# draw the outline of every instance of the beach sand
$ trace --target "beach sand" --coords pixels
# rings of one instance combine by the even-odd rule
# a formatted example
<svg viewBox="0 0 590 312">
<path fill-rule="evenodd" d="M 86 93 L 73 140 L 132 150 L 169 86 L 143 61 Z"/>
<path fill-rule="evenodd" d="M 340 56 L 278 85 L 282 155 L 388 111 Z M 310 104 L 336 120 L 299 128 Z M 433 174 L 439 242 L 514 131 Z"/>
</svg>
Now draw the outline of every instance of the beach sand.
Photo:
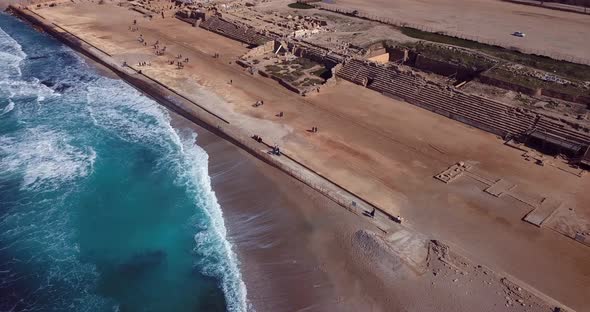
<svg viewBox="0 0 590 312">
<path fill-rule="evenodd" d="M 289 155 L 394 215 L 400 214 L 408 219 L 404 224 L 430 236 L 450 242 L 477 261 L 506 272 L 567 303 L 581 308 L 585 301 L 584 289 L 590 281 L 586 264 L 590 253 L 572 240 L 548 230 L 540 230 L 522 222 L 523 207 L 491 197 L 470 184 L 444 185 L 431 177 L 459 160 L 476 160 L 480 168 L 525 186 L 533 184 L 539 193 L 567 193 L 582 211 L 589 195 L 582 191 L 589 181 L 555 169 L 541 168 L 523 161 L 520 152 L 505 147 L 493 136 L 343 81 L 314 97 L 302 98 L 290 93 L 271 80 L 248 74 L 231 62 L 245 51 L 245 47 L 228 39 L 171 19 L 160 21 L 142 21 L 142 34 L 150 41 L 165 40 L 172 53 L 181 52 L 192 60 L 184 71 L 170 70 L 164 57 L 158 60 L 149 49 L 138 45 L 135 33 L 124 31 L 136 13 L 119 8 L 89 5 L 41 9 L 36 11 L 111 53 L 117 61 L 151 60 L 154 65 L 144 71 L 227 119 L 247 135 L 261 134 L 271 142 L 280 142 Z M 223 210 L 231 241 L 235 244 L 252 304 L 261 311 L 324 310 L 387 311 L 408 309 L 414 311 L 496 311 L 513 302 L 498 274 L 492 280 L 477 276 L 478 266 L 469 265 L 473 278 L 462 280 L 460 270 L 445 266 L 448 274 L 434 274 L 435 263 L 419 273 L 379 245 L 381 240 L 358 230 L 380 231 L 364 217 L 352 214 L 304 186 L 226 142 L 196 128 L 200 135 L 196 142 L 209 153 L 212 182 Z M 320 124 L 320 133 L 313 136 L 304 130 Z M 262 98 L 267 104 L 254 110 L 250 104 Z M 211 56 L 214 51 L 224 51 L 220 59 L 214 61 Z M 277 111 L 284 111 L 286 117 L 278 120 L 274 117 Z M 472 280 L 480 284 L 465 288 Z M 546 179 L 549 169 L 553 179 Z M 439 276 L 450 277 L 439 282 Z"/>
<path fill-rule="evenodd" d="M 188 130 L 197 133 L 196 144 L 205 150 L 209 156 L 209 173 L 213 189 L 223 212 L 229 240 L 238 256 L 242 277 L 246 285 L 248 301 L 256 311 L 469 311 L 481 309 L 501 312 L 506 306 L 515 311 L 539 311 L 550 310 L 550 304 L 513 285 L 503 276 L 463 258 L 447 259 L 431 257 L 428 245 L 420 249 L 429 252 L 429 258 L 417 266 L 411 264 L 380 242 L 380 238 L 386 235 L 379 227 L 378 221 L 351 213 L 313 189 L 216 135 L 169 110 L 172 125 L 181 132 Z M 88 60 L 103 74 L 114 77 L 109 70 Z M 406 230 L 400 226 L 400 232 Z"/>
<path fill-rule="evenodd" d="M 174 127 L 181 130 L 190 129 L 198 134 L 196 143 L 209 154 L 209 173 L 213 188 L 223 212 L 229 238 L 240 261 L 240 270 L 248 292 L 248 301 L 256 311 L 473 311 L 502 311 L 508 306 L 513 311 L 550 311 L 552 305 L 522 289 L 503 276 L 495 274 L 489 269 L 456 255 L 447 258 L 434 252 L 428 238 L 424 250 L 429 255 L 424 263 L 414 266 L 384 245 L 381 238 L 384 234 L 372 219 L 349 212 L 316 191 L 204 129 L 171 112 Z M 400 226 L 400 232 L 407 231 Z"/>
<path fill-rule="evenodd" d="M 355 215 L 343 209 L 319 193 L 200 127 L 174 114 L 173 125 L 177 128 L 189 128 L 198 133 L 196 144 L 202 147 L 209 155 L 209 172 L 214 190 L 223 211 L 229 238 L 235 247 L 241 263 L 240 268 L 248 290 L 248 298 L 257 311 L 387 311 L 379 292 L 368 279 L 354 270 L 342 270 L 349 266 L 349 258 L 346 246 L 350 244 L 351 234 L 360 228 L 378 230 L 375 226 L 361 220 Z"/>
</svg>

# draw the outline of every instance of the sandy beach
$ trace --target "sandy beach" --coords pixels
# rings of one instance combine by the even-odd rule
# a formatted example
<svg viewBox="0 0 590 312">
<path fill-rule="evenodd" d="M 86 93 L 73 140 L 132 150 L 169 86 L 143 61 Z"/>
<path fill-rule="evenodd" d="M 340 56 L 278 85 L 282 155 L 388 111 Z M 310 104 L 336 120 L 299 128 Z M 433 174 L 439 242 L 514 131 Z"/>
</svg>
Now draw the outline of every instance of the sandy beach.
<svg viewBox="0 0 590 312">
<path fill-rule="evenodd" d="M 249 302 L 256 311 L 376 311 L 394 311 L 471 311 L 475 310 L 502 311 L 506 306 L 515 311 L 543 311 L 551 308 L 551 304 L 522 289 L 504 276 L 493 273 L 490 269 L 458 256 L 446 257 L 432 250 L 432 243 L 425 238 L 425 245 L 418 247 L 429 255 L 425 262 L 417 265 L 392 251 L 378 238 L 382 233 L 376 220 L 356 215 L 346 210 L 316 191 L 213 134 L 173 113 L 173 126 L 179 129 L 190 129 L 198 134 L 196 141 L 209 155 L 209 171 L 214 191 L 223 210 L 230 241 L 234 246 L 240 261 L 240 268 L 247 288 Z M 400 227 L 399 233 L 405 231 Z"/>
<path fill-rule="evenodd" d="M 436 241 L 401 226 L 389 229 L 391 238 L 397 235 L 402 239 L 388 242 L 384 240 L 384 216 L 373 218 L 352 213 L 310 187 L 198 125 L 169 110 L 172 126 L 181 131 L 192 131 L 198 134 L 195 143 L 209 154 L 209 173 L 213 189 L 223 211 L 229 239 L 238 255 L 241 271 L 247 290 L 248 302 L 255 311 L 389 311 L 393 308 L 399 311 L 471 311 L 484 308 L 490 311 L 502 311 L 506 306 L 515 311 L 545 311 L 557 304 L 521 288 L 514 278 L 467 259 L 443 245 L 443 251 L 439 250 Z M 90 62 L 104 75 L 112 76 L 112 72 L 103 66 Z M 399 249 L 391 249 L 390 243 Z"/>
<path fill-rule="evenodd" d="M 370 278 L 352 270 L 341 270 L 351 264 L 345 246 L 349 245 L 351 234 L 360 228 L 377 229 L 369 223 L 360 221 L 357 216 L 343 210 L 333 202 L 301 183 L 294 180 L 275 168 L 271 167 L 207 131 L 177 116 L 173 124 L 179 128 L 190 128 L 198 133 L 196 144 L 202 147 L 209 155 L 209 171 L 218 200 L 224 212 L 224 216 L 229 232 L 229 239 L 235 246 L 241 262 L 241 270 L 247 286 L 249 299 L 257 311 L 292 311 L 296 310 L 323 311 L 329 310 L 348 311 L 387 311 L 379 291 L 371 285 Z"/>
<path fill-rule="evenodd" d="M 576 175 L 564 167 L 541 167 L 523 160 L 522 151 L 507 147 L 495 136 L 341 80 L 317 95 L 302 97 L 282 87 L 273 80 L 249 73 L 234 62 L 249 49 L 245 45 L 172 18 L 149 20 L 137 12 L 107 4 L 83 3 L 36 9 L 27 14 L 57 28 L 58 37 L 70 33 L 103 51 L 100 57 L 111 62 L 116 70 L 131 72 L 128 76 L 155 80 L 171 89 L 159 91 L 161 100 L 172 101 L 182 97 L 195 103 L 184 111 L 191 121 L 174 116 L 174 127 L 192 129 L 199 134 L 196 143 L 209 154 L 210 176 L 239 259 L 250 302 L 257 311 L 435 311 L 503 311 L 544 311 L 563 304 L 583 312 L 590 279 L 587 263 L 590 258 L 590 249 L 556 231 L 534 227 L 521 220 L 531 207 L 525 202 L 552 196 L 568 203 L 562 207 L 586 216 L 589 212 L 588 176 Z M 381 209 L 375 219 L 366 218 L 361 209 L 351 212 L 313 189 L 276 169 L 287 160 L 305 165 L 311 171 Z M 461 161 L 473 162 L 476 174 L 494 181 L 512 180 L 522 195 L 520 200 L 489 196 L 484 182 L 461 179 L 453 184 L 444 184 L 432 177 Z M 237 133 L 242 139 L 258 133 L 268 145 L 279 144 L 287 157 L 268 159 L 266 146 L 257 145 L 246 153 L 231 135 Z M 132 19 L 138 19 L 142 37 L 151 44 L 157 40 L 166 44 L 170 52 L 164 57 L 155 56 L 151 47 L 138 44 L 138 33 L 129 30 Z M 176 70 L 168 64 L 177 52 L 190 59 L 185 68 Z M 392 221 L 389 216 L 404 216 L 403 226 Z M 141 75 L 120 65 L 124 62 L 142 71 Z M 233 129 L 221 138 L 210 131 Z M 266 104 L 254 109 L 252 104 L 262 99 Z M 319 134 L 306 130 L 319 124 Z M 137 62 L 149 62 L 150 66 L 138 67 Z M 143 85 L 127 80 L 141 90 Z M 277 112 L 285 112 L 284 118 L 277 118 Z M 211 57 L 221 51 L 219 59 Z M 203 119 L 204 110 L 210 113 Z"/>
</svg>

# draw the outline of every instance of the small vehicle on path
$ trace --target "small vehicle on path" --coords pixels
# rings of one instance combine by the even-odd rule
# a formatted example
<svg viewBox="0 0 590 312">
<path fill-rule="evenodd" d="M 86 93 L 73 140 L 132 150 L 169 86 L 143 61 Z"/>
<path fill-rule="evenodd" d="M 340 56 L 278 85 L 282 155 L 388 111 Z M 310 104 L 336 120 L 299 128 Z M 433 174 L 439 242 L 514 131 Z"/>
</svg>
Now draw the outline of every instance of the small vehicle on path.
<svg viewBox="0 0 590 312">
<path fill-rule="evenodd" d="M 522 32 L 518 31 L 514 32 L 511 34 L 514 36 L 523 38 L 526 37 L 526 34 Z"/>
</svg>

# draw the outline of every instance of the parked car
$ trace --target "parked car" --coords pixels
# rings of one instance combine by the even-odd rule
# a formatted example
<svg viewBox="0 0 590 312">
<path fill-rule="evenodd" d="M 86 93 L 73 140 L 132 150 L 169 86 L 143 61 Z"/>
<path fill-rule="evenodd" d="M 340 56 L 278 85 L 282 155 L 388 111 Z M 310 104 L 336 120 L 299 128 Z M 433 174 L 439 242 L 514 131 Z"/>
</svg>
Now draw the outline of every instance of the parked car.
<svg viewBox="0 0 590 312">
<path fill-rule="evenodd" d="M 518 31 L 514 32 L 513 31 L 512 35 L 517 37 L 521 37 L 521 38 L 526 36 L 526 34 L 522 32 Z"/>
</svg>

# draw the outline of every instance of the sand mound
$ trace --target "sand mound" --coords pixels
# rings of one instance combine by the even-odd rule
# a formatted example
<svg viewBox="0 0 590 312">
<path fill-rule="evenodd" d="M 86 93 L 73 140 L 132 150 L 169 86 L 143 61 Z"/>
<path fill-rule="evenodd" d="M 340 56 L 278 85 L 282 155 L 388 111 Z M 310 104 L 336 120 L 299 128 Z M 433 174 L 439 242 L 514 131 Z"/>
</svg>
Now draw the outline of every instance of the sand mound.
<svg viewBox="0 0 590 312">
<path fill-rule="evenodd" d="M 392 249 L 386 241 L 375 233 L 365 230 L 359 230 L 353 234 L 352 238 L 353 252 L 357 259 L 377 267 L 386 271 L 397 271 L 402 267 L 403 261 Z"/>
</svg>

